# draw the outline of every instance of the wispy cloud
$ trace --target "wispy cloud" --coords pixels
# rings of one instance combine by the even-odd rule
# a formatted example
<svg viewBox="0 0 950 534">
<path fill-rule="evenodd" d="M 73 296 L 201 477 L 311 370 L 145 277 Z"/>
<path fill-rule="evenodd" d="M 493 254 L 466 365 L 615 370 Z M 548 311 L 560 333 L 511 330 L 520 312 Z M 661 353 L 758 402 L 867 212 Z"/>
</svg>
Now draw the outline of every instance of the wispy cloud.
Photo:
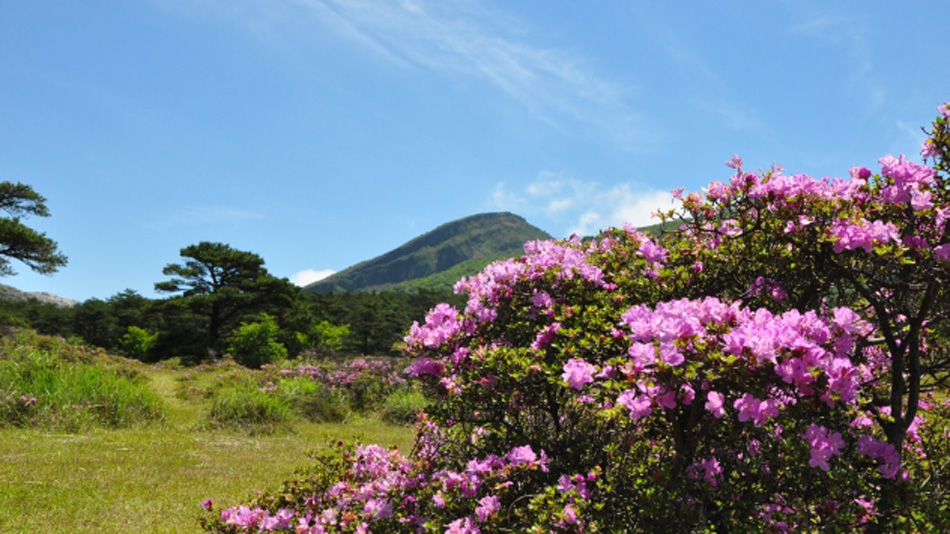
<svg viewBox="0 0 950 534">
<path fill-rule="evenodd" d="M 532 42 L 526 37 L 525 23 L 500 10 L 474 0 L 301 0 L 280 4 L 258 0 L 232 0 L 218 4 L 212 1 L 224 16 L 269 40 L 294 39 L 323 39 L 329 34 L 399 68 L 428 70 L 448 77 L 480 80 L 518 102 L 537 118 L 563 130 L 574 129 L 580 124 L 586 130 L 600 132 L 613 142 L 631 151 L 649 150 L 653 134 L 643 123 L 643 114 L 630 105 L 636 89 L 632 84 L 615 81 L 597 73 L 590 60 L 563 47 Z M 166 6 L 175 5 L 182 0 L 154 0 Z"/>
<path fill-rule="evenodd" d="M 622 225 L 625 221 L 640 227 L 655 224 L 659 221 L 651 216 L 654 212 L 674 207 L 671 193 L 629 183 L 606 187 L 596 182 L 562 177 L 550 172 L 542 172 L 535 181 L 518 190 L 512 190 L 504 183 L 497 183 L 492 192 L 492 204 L 497 209 L 515 212 L 528 218 L 549 223 L 541 225 L 552 228 L 561 236 L 567 236 L 571 234 L 592 235 L 605 228 Z"/>
<path fill-rule="evenodd" d="M 802 21 L 788 25 L 787 32 L 794 36 L 805 36 L 810 39 L 815 39 L 830 45 L 830 51 L 839 53 L 845 68 L 847 84 L 855 94 L 859 94 L 866 114 L 878 113 L 886 103 L 887 92 L 875 67 L 872 54 L 874 37 L 867 15 L 851 12 L 844 16 L 828 12 L 831 8 L 821 4 L 821 8 L 813 8 L 797 3 L 791 3 L 790 7 Z"/>
<path fill-rule="evenodd" d="M 161 220 L 153 222 L 150 226 L 154 228 L 166 228 L 178 226 L 191 226 L 225 224 L 236 224 L 247 221 L 264 219 L 263 215 L 254 212 L 221 206 L 194 206 L 185 208 L 173 213 Z"/>
<path fill-rule="evenodd" d="M 755 108 L 743 102 L 734 95 L 730 80 L 724 78 L 716 67 L 696 46 L 691 43 L 682 29 L 664 19 L 653 16 L 647 10 L 638 13 L 641 19 L 641 26 L 646 34 L 660 45 L 675 67 L 681 81 L 677 89 L 684 92 L 682 100 L 703 116 L 707 116 L 725 128 L 760 135 L 773 135 L 772 129 Z"/>
<path fill-rule="evenodd" d="M 310 284 L 328 277 L 331 275 L 336 273 L 336 271 L 329 269 L 319 270 L 307 269 L 293 274 L 290 278 L 290 282 L 299 287 L 304 287 Z"/>
</svg>

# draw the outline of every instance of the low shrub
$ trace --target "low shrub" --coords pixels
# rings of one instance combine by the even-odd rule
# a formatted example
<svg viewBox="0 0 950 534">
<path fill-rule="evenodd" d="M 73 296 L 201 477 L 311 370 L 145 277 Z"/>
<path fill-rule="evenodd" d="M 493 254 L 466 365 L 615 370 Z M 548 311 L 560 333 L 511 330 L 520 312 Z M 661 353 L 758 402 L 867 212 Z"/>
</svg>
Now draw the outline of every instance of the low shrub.
<svg viewBox="0 0 950 534">
<path fill-rule="evenodd" d="M 155 346 L 157 342 L 159 334 L 156 332 L 152 332 L 136 326 L 129 326 L 126 333 L 119 341 L 119 345 L 125 353 L 129 357 L 144 361 L 148 357 L 149 353 Z"/>
<path fill-rule="evenodd" d="M 414 423 L 417 419 L 419 413 L 424 411 L 428 403 L 427 399 L 423 393 L 417 389 L 403 389 L 395 391 L 388 396 L 383 404 L 380 415 L 383 420 L 394 424 L 399 424 L 408 425 Z"/>
<path fill-rule="evenodd" d="M 259 388 L 251 386 L 236 386 L 219 390 L 215 393 L 208 417 L 209 426 L 216 428 L 242 429 L 251 433 L 272 433 L 286 427 L 291 419 L 291 408 L 289 402 L 284 398 L 263 392 Z"/>
<path fill-rule="evenodd" d="M 244 366 L 257 369 L 264 365 L 286 359 L 288 354 L 287 349 L 277 341 L 279 333 L 279 328 L 274 318 L 266 314 L 262 314 L 257 322 L 245 323 L 240 326 L 234 334 L 229 350 L 236 361 Z"/>
<path fill-rule="evenodd" d="M 337 422 L 345 420 L 351 411 L 345 393 L 339 390 L 303 377 L 295 377 L 280 381 L 275 390 L 280 396 L 287 400 L 293 409 L 303 417 L 314 422 Z"/>
<path fill-rule="evenodd" d="M 393 392 L 406 387 L 407 383 L 400 368 L 396 366 L 392 360 L 387 358 L 370 358 L 362 357 L 343 362 L 325 360 L 319 361 L 314 364 L 302 365 L 288 369 L 281 369 L 277 378 L 282 380 L 287 377 L 300 376 L 342 392 L 347 397 L 349 405 L 354 411 L 363 412 L 378 410 L 389 395 Z"/>
</svg>

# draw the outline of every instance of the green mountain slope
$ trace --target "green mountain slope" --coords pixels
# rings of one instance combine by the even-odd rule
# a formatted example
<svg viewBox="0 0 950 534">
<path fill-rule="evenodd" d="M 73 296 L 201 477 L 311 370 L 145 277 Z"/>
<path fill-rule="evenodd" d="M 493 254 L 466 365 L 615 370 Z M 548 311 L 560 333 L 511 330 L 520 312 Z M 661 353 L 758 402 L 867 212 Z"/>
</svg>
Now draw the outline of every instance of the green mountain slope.
<svg viewBox="0 0 950 534">
<path fill-rule="evenodd" d="M 468 217 L 447 223 L 383 255 L 348 268 L 327 278 L 306 286 L 303 290 L 316 292 L 377 290 L 394 287 L 410 291 L 421 289 L 449 289 L 462 276 L 476 273 L 491 261 L 523 254 L 523 244 L 528 241 L 551 238 L 547 233 L 527 223 L 522 217 L 509 213 L 488 213 Z"/>
</svg>

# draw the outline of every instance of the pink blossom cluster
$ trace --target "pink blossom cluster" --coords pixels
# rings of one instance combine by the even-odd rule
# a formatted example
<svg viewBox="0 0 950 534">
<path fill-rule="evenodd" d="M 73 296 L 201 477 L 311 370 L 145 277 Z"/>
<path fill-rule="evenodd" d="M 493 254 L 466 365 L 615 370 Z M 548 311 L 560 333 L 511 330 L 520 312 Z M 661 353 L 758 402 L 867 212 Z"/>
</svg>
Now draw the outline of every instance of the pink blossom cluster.
<svg viewBox="0 0 950 534">
<path fill-rule="evenodd" d="M 459 319 L 458 310 L 446 303 L 440 303 L 427 314 L 424 326 L 414 322 L 410 328 L 410 332 L 405 338 L 406 345 L 411 348 L 418 346 L 431 349 L 437 348 L 441 346 L 458 333 L 463 330 L 463 323 Z"/>
<path fill-rule="evenodd" d="M 289 529 L 291 526 L 291 521 L 293 517 L 293 511 L 285 509 L 281 509 L 274 515 L 270 515 L 267 511 L 260 508 L 250 508 L 245 506 L 222 510 L 221 517 L 224 524 L 237 527 L 249 531 L 272 531 Z"/>
<path fill-rule="evenodd" d="M 671 409 L 692 403 L 698 389 L 707 389 L 705 408 L 715 417 L 722 417 L 730 404 L 735 410 L 739 421 L 761 426 L 771 419 L 778 417 L 783 407 L 799 398 L 816 397 L 830 406 L 836 403 L 853 404 L 862 381 L 868 380 L 872 373 L 867 365 L 852 361 L 856 335 L 870 333 L 870 326 L 851 310 L 844 308 L 833 309 L 829 317 L 823 317 L 812 311 L 801 313 L 796 310 L 777 315 L 765 309 L 751 310 L 710 298 L 700 300 L 682 300 L 660 303 L 654 309 L 644 305 L 633 306 L 623 314 L 619 324 L 630 329 L 629 363 L 624 373 L 636 377 L 637 387 L 620 392 L 615 403 L 628 409 L 632 421 L 649 416 L 658 408 Z M 697 383 L 683 382 L 675 386 L 660 381 L 657 374 L 681 368 L 686 362 L 719 352 L 737 357 L 743 366 L 772 374 L 789 387 L 785 390 L 773 386 L 762 398 L 750 392 L 738 392 L 731 402 L 709 382 Z M 564 363 L 562 377 L 569 387 L 578 390 L 595 381 L 597 367 L 578 357 Z"/>
<path fill-rule="evenodd" d="M 577 236 L 566 241 L 532 241 L 524 245 L 525 255 L 519 258 L 495 262 L 486 267 L 481 273 L 471 277 L 463 277 L 454 287 L 456 293 L 469 295 L 465 313 L 473 317 L 480 323 L 493 321 L 497 315 L 494 308 L 512 295 L 519 282 L 537 280 L 549 273 L 553 273 L 556 280 L 568 280 L 578 277 L 597 287 L 603 287 L 603 270 L 587 261 L 589 256 L 594 251 L 584 247 Z M 537 303 L 538 306 L 551 304 L 542 300 Z"/>
<path fill-rule="evenodd" d="M 832 457 L 841 455 L 841 451 L 845 444 L 841 434 L 838 432 L 831 432 L 827 427 L 812 423 L 802 437 L 809 443 L 811 448 L 809 465 L 812 467 L 819 467 L 825 471 L 829 470 L 828 460 Z"/>
<path fill-rule="evenodd" d="M 364 378 L 369 377 L 388 386 L 397 386 L 405 384 L 405 379 L 395 372 L 395 367 L 391 361 L 375 358 L 356 358 L 340 366 L 327 364 L 319 365 L 301 365 L 297 367 L 280 369 L 280 375 L 287 377 L 307 377 L 314 381 L 336 387 L 346 388 Z"/>
<path fill-rule="evenodd" d="M 882 167 L 881 174 L 891 181 L 880 190 L 880 197 L 883 202 L 895 204 L 902 204 L 909 203 L 914 209 L 919 211 L 933 207 L 932 194 L 929 190 L 936 184 L 934 169 L 905 159 L 903 155 L 898 158 L 889 155 L 879 161 Z"/>
<path fill-rule="evenodd" d="M 703 458 L 693 463 L 688 470 L 690 478 L 695 480 L 702 479 L 711 486 L 715 488 L 717 486 L 723 470 L 717 458 L 713 456 L 707 458 Z"/>
<path fill-rule="evenodd" d="M 462 470 L 440 470 L 429 473 L 419 470 L 418 465 L 394 451 L 375 445 L 358 446 L 350 471 L 353 477 L 343 477 L 324 492 L 307 499 L 307 510 L 280 509 L 273 515 L 263 508 L 242 506 L 221 510 L 222 523 L 248 532 L 296 529 L 297 534 L 321 534 L 343 530 L 370 533 L 376 521 L 395 520 L 409 530 L 420 528 L 428 519 L 419 513 L 428 505 L 417 500 L 430 493 L 431 505 L 438 509 L 445 508 L 447 499 L 468 499 L 472 501 L 473 513 L 447 522 L 445 532 L 480 532 L 480 527 L 501 510 L 501 498 L 492 492 L 511 484 L 507 480 L 518 473 L 534 470 L 547 471 L 548 459 L 544 451 L 537 453 L 529 445 L 513 447 L 504 457 L 490 455 L 482 459 L 471 459 Z M 212 504 L 207 499 L 202 506 L 210 510 Z M 582 488 L 587 479 L 582 477 L 578 483 Z"/>
<path fill-rule="evenodd" d="M 683 206 L 693 217 L 708 218 L 707 222 L 700 222 L 692 231 L 693 238 L 712 248 L 719 248 L 726 239 L 740 235 L 745 227 L 765 212 L 783 222 L 785 235 L 795 234 L 806 228 L 816 229 L 824 241 L 832 243 L 836 253 L 860 250 L 869 252 L 876 247 L 890 244 L 908 247 L 919 251 L 932 250 L 937 259 L 950 260 L 950 247 L 942 241 L 947 214 L 936 208 L 937 182 L 935 169 L 900 157 L 887 156 L 879 160 L 881 167 L 880 177 L 875 178 L 866 167 L 852 167 L 849 180 L 824 178 L 816 179 L 803 174 L 787 176 L 775 168 L 763 175 L 742 172 L 739 158 L 726 164 L 739 170 L 730 183 L 712 182 L 704 198 L 694 195 L 684 198 L 680 195 Z M 877 208 L 883 205 L 908 206 L 915 215 L 916 234 L 903 235 L 899 229 L 900 217 L 907 216 L 903 211 L 891 212 Z M 754 208 L 742 215 L 746 221 L 721 217 L 740 197 L 758 201 Z M 826 206 L 835 216 L 821 215 L 825 220 L 818 221 L 814 217 L 818 205 Z"/>
<path fill-rule="evenodd" d="M 900 473 L 900 455 L 894 446 L 870 436 L 864 435 L 859 437 L 858 442 L 858 453 L 873 459 L 878 460 L 881 464 L 878 469 L 881 474 L 888 478 L 894 478 Z"/>
<path fill-rule="evenodd" d="M 871 252 L 872 247 L 883 244 L 900 242 L 900 236 L 897 227 L 892 223 L 878 220 L 871 222 L 861 219 L 855 221 L 838 219 L 831 225 L 830 234 L 834 240 L 834 249 L 837 254 L 847 250 L 855 250 L 862 249 L 866 252 Z"/>
</svg>

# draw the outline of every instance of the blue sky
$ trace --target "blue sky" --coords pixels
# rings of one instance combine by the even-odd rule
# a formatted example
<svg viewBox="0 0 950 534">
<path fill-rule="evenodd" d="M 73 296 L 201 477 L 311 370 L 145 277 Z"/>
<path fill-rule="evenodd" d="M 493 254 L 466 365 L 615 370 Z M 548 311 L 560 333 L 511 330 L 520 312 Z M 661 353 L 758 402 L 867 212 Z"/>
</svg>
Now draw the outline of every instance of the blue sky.
<svg viewBox="0 0 950 534">
<path fill-rule="evenodd" d="M 179 249 L 201 241 L 217 241 L 261 255 L 272 274 L 300 281 L 322 271 L 337 271 L 387 251 L 449 220 L 487 211 L 513 211 L 552 235 L 589 234 L 626 220 L 645 226 L 654 207 L 669 205 L 669 189 L 696 190 L 731 173 L 722 163 L 739 153 L 751 169 L 780 164 L 789 172 L 844 177 L 852 164 L 870 165 L 888 153 L 916 155 L 937 105 L 950 98 L 942 2 L 657 2 L 422 0 L 97 0 L 84 2 L 35 0 L 3 3 L 0 14 L 0 180 L 27 182 L 47 198 L 52 217 L 25 221 L 57 241 L 70 263 L 54 276 L 35 275 L 24 266 L 0 283 L 75 299 L 106 298 L 128 288 L 150 297 L 165 265 L 180 260 Z"/>
</svg>

